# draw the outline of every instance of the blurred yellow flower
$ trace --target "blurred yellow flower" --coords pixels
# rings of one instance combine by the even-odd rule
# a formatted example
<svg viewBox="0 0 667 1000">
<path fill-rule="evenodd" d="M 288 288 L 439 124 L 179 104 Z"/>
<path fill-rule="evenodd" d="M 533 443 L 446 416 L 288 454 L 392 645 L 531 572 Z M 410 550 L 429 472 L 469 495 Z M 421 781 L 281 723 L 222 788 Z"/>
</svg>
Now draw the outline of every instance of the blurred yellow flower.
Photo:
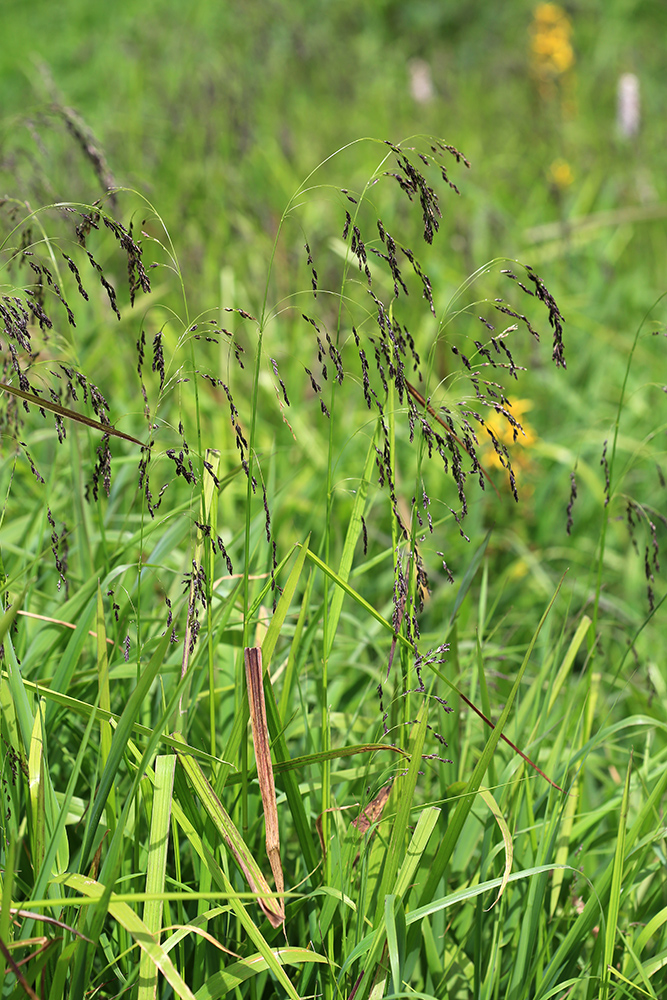
<svg viewBox="0 0 667 1000">
<path fill-rule="evenodd" d="M 567 14 L 557 3 L 542 3 L 535 8 L 531 30 L 532 40 L 531 44 L 533 72 L 537 78 L 542 96 L 546 97 L 553 93 L 555 82 L 574 66 L 575 59 L 571 41 L 572 26 Z"/>
<path fill-rule="evenodd" d="M 531 464 L 529 453 L 530 447 L 538 440 L 537 435 L 530 425 L 525 421 L 525 415 L 533 406 L 532 401 L 525 399 L 519 399 L 506 406 L 507 410 L 522 429 L 514 428 L 503 414 L 496 411 L 486 420 L 486 426 L 493 434 L 499 443 L 507 447 L 515 474 L 528 471 Z M 482 464 L 498 469 L 502 468 L 502 464 L 490 440 L 483 447 L 483 453 L 480 457 Z"/>
<path fill-rule="evenodd" d="M 552 162 L 549 168 L 547 176 L 551 184 L 556 188 L 561 191 L 570 186 L 574 180 L 574 176 L 571 168 L 568 162 L 561 159 Z"/>
</svg>

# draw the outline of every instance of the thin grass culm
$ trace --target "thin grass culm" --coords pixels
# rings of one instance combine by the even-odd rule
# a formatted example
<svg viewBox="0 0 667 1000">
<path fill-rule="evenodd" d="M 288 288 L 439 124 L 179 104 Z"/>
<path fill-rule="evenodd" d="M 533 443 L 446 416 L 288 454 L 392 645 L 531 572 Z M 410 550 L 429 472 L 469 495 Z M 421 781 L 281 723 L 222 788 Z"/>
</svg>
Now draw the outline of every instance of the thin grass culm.
<svg viewBox="0 0 667 1000">
<path fill-rule="evenodd" d="M 660 805 L 667 786 L 663 718 L 653 723 L 646 707 L 619 718 L 604 701 L 603 666 L 591 653 L 603 596 L 604 536 L 592 604 L 548 564 L 528 583 L 512 570 L 504 525 L 523 516 L 524 470 L 516 444 L 537 448 L 521 392 L 534 367 L 555 381 L 565 379 L 564 317 L 542 276 L 531 265 L 498 256 L 465 275 L 451 245 L 450 214 L 465 210 L 466 157 L 453 145 L 419 135 L 404 142 L 358 140 L 325 160 L 298 186 L 274 229 L 269 257 L 241 270 L 228 250 L 220 262 L 220 295 L 203 311 L 164 219 L 137 191 L 109 187 L 96 202 L 59 202 L 29 210 L 21 188 L 2 201 L 0 549 L 2 756 L 0 967 L 4 995 L 76 1000 L 89 996 L 294 998 L 491 997 L 610 996 L 621 981 L 654 995 L 666 953 Z M 68 108 L 69 133 L 78 143 L 92 131 Z M 98 184 L 111 184 L 107 160 L 95 144 Z M 567 532 L 576 524 L 577 483 L 572 473 Z M 508 591 L 523 617 L 519 625 L 504 603 Z M 639 732 L 643 743 L 627 756 L 626 736 Z"/>
</svg>

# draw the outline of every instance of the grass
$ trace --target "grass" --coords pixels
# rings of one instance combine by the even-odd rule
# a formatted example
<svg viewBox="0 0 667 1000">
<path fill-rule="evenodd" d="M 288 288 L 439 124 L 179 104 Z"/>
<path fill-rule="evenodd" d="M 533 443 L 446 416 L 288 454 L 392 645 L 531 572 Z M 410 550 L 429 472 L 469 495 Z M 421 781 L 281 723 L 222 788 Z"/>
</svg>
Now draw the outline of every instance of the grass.
<svg viewBox="0 0 667 1000">
<path fill-rule="evenodd" d="M 75 71 L 66 102 L 51 87 L 50 104 L 9 124 L 3 146 L 3 350 L 2 573 L 2 894 L 0 967 L 7 996 L 220 996 L 508 998 L 662 996 L 666 977 L 663 795 L 667 784 L 660 558 L 663 533 L 662 359 L 661 176 L 648 126 L 633 151 L 619 145 L 586 103 L 607 72 L 589 7 L 574 14 L 578 112 L 568 113 L 561 90 L 543 95 L 517 73 L 517 25 L 528 65 L 530 10 L 515 6 L 494 26 L 499 44 L 483 68 L 487 23 L 448 13 L 458 45 L 431 43 L 437 85 L 456 85 L 448 56 L 466 65 L 471 94 L 452 111 L 457 147 L 466 114 L 479 107 L 465 153 L 419 136 L 394 145 L 363 139 L 377 87 L 377 123 L 390 134 L 416 115 L 396 63 L 351 111 L 341 137 L 338 74 L 322 87 L 323 39 L 331 33 L 331 73 L 349 48 L 333 22 L 289 18 L 264 55 L 272 66 L 297 42 L 313 55 L 299 64 L 322 100 L 319 126 L 298 148 L 263 131 L 287 101 L 294 133 L 312 112 L 289 75 L 269 88 L 247 60 L 265 37 L 260 6 L 244 15 L 199 11 L 191 26 L 201 84 L 179 68 L 170 81 L 159 130 L 127 78 L 127 154 L 121 154 L 101 96 Z M 401 43 L 394 30 L 416 15 L 388 5 L 357 19 L 352 91 L 387 61 L 380 38 L 397 59 L 420 55 L 437 25 L 413 23 Z M 239 127 L 208 149 L 199 95 L 213 83 L 227 93 L 236 71 Z M 124 188 L 94 204 L 102 177 L 146 172 L 165 155 L 148 194 Z M 221 22 L 242 47 L 228 67 L 205 69 L 204 53 Z M 554 160 L 554 136 L 576 180 L 561 190 L 545 179 Z M 154 4 L 144 14 L 171 41 L 175 8 Z M 248 703 L 245 661 L 263 664 L 264 709 L 256 686 Z M 520 102 L 507 137 L 498 128 L 498 106 L 512 95 Z M 624 32 L 621 4 L 605 24 L 606 52 Z M 656 198 L 627 215 L 648 173 Z M 121 6 L 104 30 L 128 45 Z M 58 82 L 67 50 L 56 37 L 50 63 Z M 620 149 L 625 163 L 605 178 L 610 149 Z M 145 119 L 154 122 L 142 153 L 135 141 Z M 633 29 L 648 40 L 655 25 L 646 14 Z M 491 94 L 483 74 L 493 68 L 504 84 Z M 73 4 L 71 40 L 86 12 Z M 93 55 L 114 73 L 110 48 Z"/>
</svg>

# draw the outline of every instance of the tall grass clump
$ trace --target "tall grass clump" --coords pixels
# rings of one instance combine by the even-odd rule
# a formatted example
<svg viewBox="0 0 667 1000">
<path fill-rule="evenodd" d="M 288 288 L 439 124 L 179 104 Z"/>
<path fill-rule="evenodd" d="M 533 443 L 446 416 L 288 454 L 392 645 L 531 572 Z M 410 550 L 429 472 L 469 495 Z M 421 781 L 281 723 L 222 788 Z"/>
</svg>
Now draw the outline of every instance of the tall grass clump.
<svg viewBox="0 0 667 1000">
<path fill-rule="evenodd" d="M 602 588 L 598 581 L 593 613 L 568 607 L 560 583 L 511 636 L 494 617 L 493 512 L 520 500 L 510 443 L 525 433 L 511 398 L 545 328 L 558 379 L 565 367 L 561 309 L 534 268 L 498 257 L 450 287 L 435 288 L 428 277 L 446 204 L 468 163 L 456 148 L 437 140 L 354 143 L 320 165 L 297 189 L 282 215 L 262 286 L 227 260 L 221 270 L 221 299 L 209 312 L 193 316 L 175 247 L 163 220 L 145 198 L 110 185 L 104 159 L 79 118 L 62 112 L 104 191 L 94 203 L 56 202 L 34 210 L 19 196 L 3 200 L 2 377 L 2 718 L 3 778 L 0 967 L 7 996 L 185 996 L 494 997 L 611 996 L 621 983 L 654 994 L 665 956 L 660 804 L 666 785 L 664 720 L 637 710 L 624 721 L 605 705 L 594 633 Z M 624 738 L 627 729 L 642 733 L 633 759 Z M 352 178 L 340 186 L 343 157 Z"/>
</svg>

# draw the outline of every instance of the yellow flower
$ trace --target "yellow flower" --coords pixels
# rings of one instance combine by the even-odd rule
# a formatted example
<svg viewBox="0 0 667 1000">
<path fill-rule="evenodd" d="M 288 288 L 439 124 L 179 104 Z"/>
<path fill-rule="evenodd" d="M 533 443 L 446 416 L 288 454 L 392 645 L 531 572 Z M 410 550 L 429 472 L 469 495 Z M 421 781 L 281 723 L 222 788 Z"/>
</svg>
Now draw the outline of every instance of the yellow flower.
<svg viewBox="0 0 667 1000">
<path fill-rule="evenodd" d="M 564 190 L 572 184 L 574 180 L 574 176 L 570 165 L 565 160 L 559 159 L 552 162 L 549 168 L 547 175 L 548 179 L 553 186 L 559 190 Z"/>
<path fill-rule="evenodd" d="M 533 22 L 531 26 L 533 71 L 540 82 L 541 89 L 545 94 L 556 79 L 562 76 L 573 66 L 575 59 L 571 43 L 571 23 L 566 13 L 559 5 L 552 3 L 542 3 L 535 9 Z"/>
<path fill-rule="evenodd" d="M 486 425 L 500 444 L 507 447 L 514 470 L 527 471 L 530 466 L 529 449 L 538 439 L 536 434 L 526 421 L 524 416 L 532 407 L 532 401 L 524 399 L 518 399 L 505 407 L 507 411 L 520 426 L 521 430 L 514 428 L 504 415 L 495 411 L 486 421 Z M 483 447 L 483 454 L 480 458 L 482 463 L 495 468 L 501 468 L 502 464 L 490 440 Z"/>
</svg>

